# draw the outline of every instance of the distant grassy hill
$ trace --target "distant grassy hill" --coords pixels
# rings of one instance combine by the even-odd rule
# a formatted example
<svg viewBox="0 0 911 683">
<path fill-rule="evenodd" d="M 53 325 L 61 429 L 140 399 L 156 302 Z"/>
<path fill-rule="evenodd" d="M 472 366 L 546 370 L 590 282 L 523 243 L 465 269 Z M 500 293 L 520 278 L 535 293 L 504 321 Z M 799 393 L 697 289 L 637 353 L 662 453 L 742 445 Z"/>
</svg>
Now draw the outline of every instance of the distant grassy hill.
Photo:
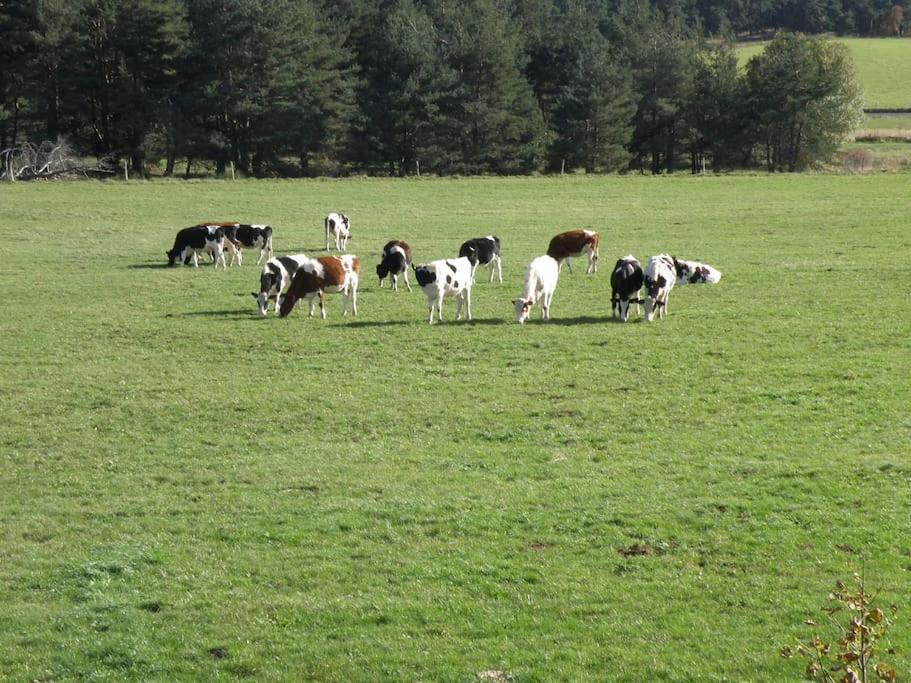
<svg viewBox="0 0 911 683">
<path fill-rule="evenodd" d="M 844 42 L 850 49 L 855 61 L 859 79 L 865 90 L 865 108 L 911 108 L 911 71 L 908 67 L 911 62 L 911 39 L 901 38 L 838 38 L 839 42 Z M 750 57 L 762 51 L 767 43 L 757 42 L 743 45 L 737 48 L 741 60 L 744 65 Z"/>
</svg>

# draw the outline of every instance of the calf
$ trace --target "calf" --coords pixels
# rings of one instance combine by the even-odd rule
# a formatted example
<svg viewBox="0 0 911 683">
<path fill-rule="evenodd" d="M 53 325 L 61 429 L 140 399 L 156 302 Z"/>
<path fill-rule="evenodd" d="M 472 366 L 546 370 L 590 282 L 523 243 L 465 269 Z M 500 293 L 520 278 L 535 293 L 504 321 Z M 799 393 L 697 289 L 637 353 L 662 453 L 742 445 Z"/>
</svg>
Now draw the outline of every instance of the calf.
<svg viewBox="0 0 911 683">
<path fill-rule="evenodd" d="M 677 285 L 696 284 L 704 283 L 707 284 L 714 284 L 720 281 L 721 277 L 721 273 L 711 266 L 697 261 L 688 261 L 675 258 L 675 267 L 677 275 Z"/>
<path fill-rule="evenodd" d="M 549 310 L 558 279 L 559 273 L 559 265 L 556 260 L 549 256 L 545 255 L 535 258 L 526 269 L 523 292 L 519 299 L 514 301 L 517 322 L 522 324 L 526 321 L 535 302 L 541 298 L 541 314 L 542 320 L 546 321 L 550 319 Z"/>
<path fill-rule="evenodd" d="M 612 292 L 611 296 L 612 316 L 618 313 L 620 322 L 627 322 L 630 304 L 635 303 L 639 312 L 640 299 L 638 295 L 644 280 L 643 272 L 640 262 L 631 255 L 627 255 L 618 260 L 611 275 L 611 284 Z"/>
<path fill-rule="evenodd" d="M 467 309 L 467 320 L 471 320 L 470 298 L 472 283 L 472 263 L 466 256 L 453 259 L 438 260 L 417 266 L 412 266 L 418 283 L 427 297 L 429 309 L 429 323 L 433 323 L 434 308 L 436 308 L 439 322 L 442 322 L 442 304 L 445 296 L 452 295 L 456 297 L 456 320 L 460 319 L 462 303 L 465 302 Z"/>
<path fill-rule="evenodd" d="M 502 284 L 502 273 L 500 253 L 500 241 L 498 237 L 492 235 L 468 240 L 460 246 L 459 257 L 467 257 L 472 263 L 472 279 L 478 265 L 487 265 L 489 269 L 489 283 L 492 283 L 495 267 L 498 275 L 499 283 Z"/>
<path fill-rule="evenodd" d="M 350 236 L 350 223 L 348 218 L 345 214 L 333 212 L 327 215 L 324 222 L 325 244 L 325 250 L 329 251 L 329 237 L 331 233 L 334 237 L 336 251 L 346 251 L 347 247 L 347 242 Z"/>
<path fill-rule="evenodd" d="M 392 289 L 397 291 L 398 274 L 402 274 L 408 291 L 412 291 L 408 278 L 408 269 L 412 261 L 412 249 L 407 243 L 397 240 L 391 240 L 383 247 L 380 264 L 376 265 L 376 272 L 379 279 L 379 286 L 383 287 L 383 280 L 387 275 L 391 275 Z"/>
<path fill-rule="evenodd" d="M 282 295 L 290 285 L 293 277 L 303 262 L 309 259 L 303 254 L 291 255 L 271 258 L 265 263 L 262 269 L 260 279 L 260 293 L 251 293 L 257 300 L 259 311 L 264 317 L 267 313 L 268 301 L 270 296 L 274 290 L 275 301 L 274 312 L 278 314 L 281 303 Z"/>
<path fill-rule="evenodd" d="M 236 257 L 238 265 L 242 265 L 242 247 L 254 248 L 258 247 L 260 251 L 259 258 L 255 264 L 259 265 L 265 255 L 267 259 L 273 258 L 272 237 L 273 231 L 271 226 L 261 224 L 257 225 L 239 224 L 235 223 L 224 228 L 231 255 L 230 266 L 234 263 Z"/>
<path fill-rule="evenodd" d="M 211 253 L 216 270 L 220 261 L 225 270 L 226 266 L 224 256 L 225 236 L 223 229 L 215 225 L 195 226 L 182 229 L 177 233 L 173 248 L 166 252 L 169 266 L 173 266 L 178 259 L 186 266 L 191 259 L 194 267 L 198 267 L 198 252 L 205 251 Z"/>
<path fill-rule="evenodd" d="M 586 273 L 595 273 L 597 269 L 599 240 L 599 233 L 588 230 L 573 230 L 556 235 L 551 240 L 546 254 L 561 264 L 565 259 L 570 272 L 572 272 L 570 257 L 581 257 L 584 253 L 588 258 L 588 267 Z"/>
<path fill-rule="evenodd" d="M 676 271 L 675 258 L 667 254 L 661 254 L 650 258 L 645 269 L 643 279 L 647 294 L 644 304 L 646 321 L 651 321 L 656 309 L 660 319 L 666 316 L 668 296 L 677 279 Z"/>
<path fill-rule="evenodd" d="M 280 307 L 280 317 L 285 317 L 290 314 L 298 300 L 303 297 L 308 300 L 308 316 L 312 317 L 315 301 L 318 296 L 321 318 L 325 319 L 326 315 L 324 295 L 326 291 L 343 293 L 342 316 L 346 315 L 349 299 L 351 302 L 353 315 L 357 316 L 357 291 L 359 276 L 359 259 L 353 255 L 324 256 L 313 259 L 305 258 L 295 274 Z"/>
</svg>

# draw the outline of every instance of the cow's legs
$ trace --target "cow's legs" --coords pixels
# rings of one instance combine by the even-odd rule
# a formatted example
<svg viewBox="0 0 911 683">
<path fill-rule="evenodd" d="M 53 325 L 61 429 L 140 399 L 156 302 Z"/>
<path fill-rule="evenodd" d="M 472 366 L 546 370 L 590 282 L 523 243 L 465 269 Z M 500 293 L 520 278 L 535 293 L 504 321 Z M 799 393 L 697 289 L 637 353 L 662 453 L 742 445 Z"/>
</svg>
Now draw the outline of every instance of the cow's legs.
<svg viewBox="0 0 911 683">
<path fill-rule="evenodd" d="M 496 257 L 496 262 L 498 281 L 499 284 L 502 284 L 503 280 L 502 279 L 502 263 L 501 258 L 498 254 Z"/>
<path fill-rule="evenodd" d="M 409 284 L 407 265 L 406 268 L 403 273 L 404 282 L 405 282 L 408 291 L 411 292 L 412 290 L 410 283 Z"/>
<path fill-rule="evenodd" d="M 311 292 L 306 295 L 306 298 L 308 306 L 308 317 L 312 317 L 316 303 L 316 292 Z"/>
<path fill-rule="evenodd" d="M 443 321 L 442 314 L 443 294 L 441 293 L 438 298 L 436 304 L 438 317 L 438 321 L 441 322 Z"/>
<path fill-rule="evenodd" d="M 573 272 L 571 264 L 571 258 L 567 257 L 566 256 L 565 261 L 565 262 L 570 273 L 572 274 Z"/>
<path fill-rule="evenodd" d="M 398 277 L 397 273 L 392 273 L 391 276 L 392 285 L 391 287 L 393 291 L 397 291 L 398 289 L 397 283 Z"/>
<path fill-rule="evenodd" d="M 352 312 L 353 316 L 357 317 L 357 282 L 354 282 L 351 288 L 351 300 Z"/>
<path fill-rule="evenodd" d="M 326 319 L 325 298 L 324 292 L 321 288 L 318 292 L 318 296 L 320 309 L 320 315 L 321 319 Z"/>
<path fill-rule="evenodd" d="M 192 252 L 192 261 L 194 268 L 198 268 L 198 254 L 195 249 Z"/>
</svg>

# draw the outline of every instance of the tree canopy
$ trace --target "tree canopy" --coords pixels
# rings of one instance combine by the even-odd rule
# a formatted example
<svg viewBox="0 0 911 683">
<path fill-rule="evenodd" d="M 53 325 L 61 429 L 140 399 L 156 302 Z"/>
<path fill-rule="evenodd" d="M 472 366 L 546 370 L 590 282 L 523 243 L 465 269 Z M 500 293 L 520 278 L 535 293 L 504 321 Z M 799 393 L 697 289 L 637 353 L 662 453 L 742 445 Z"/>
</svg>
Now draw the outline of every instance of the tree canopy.
<svg viewBox="0 0 911 683">
<path fill-rule="evenodd" d="M 230 162 L 242 173 L 256 176 L 367 173 L 398 174 L 524 173 L 561 170 L 670 172 L 710 165 L 713 170 L 763 164 L 771 170 L 794 170 L 827 157 L 856 121 L 860 94 L 847 53 L 831 42 L 783 32 L 744 72 L 722 36 L 776 26 L 808 30 L 878 30 L 884 17 L 899 21 L 891 3 L 854 0 L 700 0 L 337 0 L 20 0 L 0 3 L 0 148 L 61 138 L 87 155 L 128 159 L 136 176 L 153 167 L 166 176 L 202 163 L 222 174 Z"/>
</svg>

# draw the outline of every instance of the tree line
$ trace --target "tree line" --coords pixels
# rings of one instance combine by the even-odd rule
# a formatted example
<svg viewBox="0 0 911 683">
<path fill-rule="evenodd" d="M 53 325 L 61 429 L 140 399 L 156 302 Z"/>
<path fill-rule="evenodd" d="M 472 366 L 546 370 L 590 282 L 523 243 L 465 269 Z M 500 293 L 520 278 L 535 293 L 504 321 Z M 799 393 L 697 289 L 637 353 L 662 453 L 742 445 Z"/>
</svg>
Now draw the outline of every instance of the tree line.
<svg viewBox="0 0 911 683">
<path fill-rule="evenodd" d="M 840 44 L 780 31 L 766 50 L 740 69 L 730 41 L 707 38 L 707 29 L 762 25 L 792 5 L 829 7 L 834 0 L 794 3 L 777 0 L 634 1 L 615 0 L 0 0 L 0 151 L 25 141 L 64 139 L 87 155 L 129 159 L 133 175 L 144 175 L 152 165 L 165 175 L 188 174 L 195 163 L 223 174 L 229 164 L 249 176 L 281 176 L 358 173 L 401 175 L 639 170 L 651 173 L 764 165 L 770 171 L 797 170 L 828 156 L 859 118 L 860 95 L 849 56 Z M 880 11 L 879 3 L 839 0 L 838 5 L 855 13 Z"/>
</svg>

